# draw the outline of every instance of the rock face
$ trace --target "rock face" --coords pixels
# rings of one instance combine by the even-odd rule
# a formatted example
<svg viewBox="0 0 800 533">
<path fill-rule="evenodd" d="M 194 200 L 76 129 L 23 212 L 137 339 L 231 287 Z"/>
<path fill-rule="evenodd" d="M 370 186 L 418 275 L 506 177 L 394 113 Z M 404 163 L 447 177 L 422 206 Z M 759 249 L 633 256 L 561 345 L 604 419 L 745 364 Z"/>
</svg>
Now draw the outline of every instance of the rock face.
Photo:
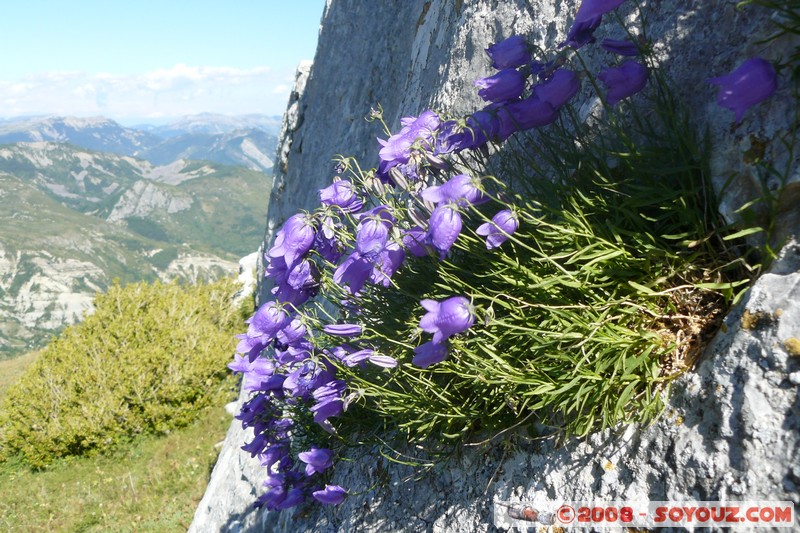
<svg viewBox="0 0 800 533">
<path fill-rule="evenodd" d="M 214 518 L 200 508 L 192 528 L 198 531 L 284 531 L 489 530 L 510 525 L 498 501 L 547 503 L 556 500 L 785 500 L 800 504 L 800 411 L 798 407 L 800 315 L 800 246 L 792 243 L 739 307 L 732 311 L 696 369 L 675 383 L 667 412 L 650 428 L 629 426 L 620 434 L 606 432 L 556 448 L 552 442 L 511 439 L 512 445 L 466 448 L 459 458 L 438 466 L 420 481 L 408 482 L 412 472 L 396 465 L 384 470 L 377 459 L 369 456 L 338 464 L 334 480 L 359 495 L 334 508 L 319 507 L 303 518 L 291 514 L 245 512 L 248 502 L 234 502 L 207 492 L 204 502 L 214 508 Z M 495 1 L 414 0 L 376 4 L 345 0 L 328 0 L 315 61 L 308 75 L 300 73 L 285 119 L 276 161 L 265 248 L 285 219 L 301 208 L 312 209 L 318 204 L 317 190 L 330 183 L 335 154 L 354 155 L 367 169 L 377 163 L 379 128 L 363 119 L 379 102 L 389 125 L 396 132 L 400 118 L 432 108 L 460 115 L 481 107 L 472 80 L 491 74 L 484 48 L 512 34 L 523 34 L 546 50 L 563 41 L 579 2 L 571 0 Z M 800 210 L 796 209 L 800 177 L 796 162 L 780 143 L 791 129 L 792 91 L 785 82 L 773 98 L 748 112 L 743 126 L 734 124 L 732 114 L 715 103 L 716 91 L 705 79 L 727 73 L 751 56 L 760 55 L 774 61 L 797 44 L 783 39 L 766 46 L 755 44 L 771 33 L 770 13 L 759 9 L 737 10 L 733 4 L 720 0 L 692 3 L 664 0 L 649 6 L 647 32 L 678 99 L 686 103 L 701 131 L 707 129 L 712 146 L 711 179 L 722 196 L 722 216 L 734 220 L 737 208 L 760 193 L 757 171 L 742 154 L 758 151 L 781 168 L 791 168 L 780 204 L 777 241 L 800 233 Z M 214 479 L 223 473 L 237 482 L 251 476 L 256 493 L 261 478 L 240 453 L 235 460 L 225 456 L 216 467 L 211 492 L 228 490 Z M 586 65 L 595 72 L 610 59 L 603 51 L 585 51 Z M 575 105 L 587 117 L 597 101 L 587 86 Z M 623 38 L 617 24 L 599 28 L 597 37 Z M 638 19 L 630 1 L 619 9 L 623 21 Z M 242 444 L 226 442 L 226 450 Z"/>
<path fill-rule="evenodd" d="M 152 183 L 142 180 L 135 183 L 129 190 L 125 192 L 106 219 L 111 222 L 117 222 L 132 217 L 146 217 L 158 208 L 164 210 L 171 215 L 190 208 L 192 204 L 192 199 L 187 193 L 181 196 L 171 195 L 162 190 Z"/>
</svg>

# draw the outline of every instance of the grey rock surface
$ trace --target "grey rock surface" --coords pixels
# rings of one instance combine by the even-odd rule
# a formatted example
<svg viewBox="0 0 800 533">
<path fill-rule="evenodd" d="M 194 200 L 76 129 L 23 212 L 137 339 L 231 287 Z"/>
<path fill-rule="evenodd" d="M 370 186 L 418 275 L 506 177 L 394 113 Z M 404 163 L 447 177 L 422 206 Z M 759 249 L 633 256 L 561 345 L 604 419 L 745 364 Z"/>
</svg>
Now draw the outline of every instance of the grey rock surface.
<svg viewBox="0 0 800 533">
<path fill-rule="evenodd" d="M 189 533 L 202 533 L 223 531 L 234 533 L 242 531 L 252 531 L 259 522 L 260 514 L 253 504 L 260 493 L 261 484 L 266 477 L 266 470 L 260 466 L 260 462 L 239 448 L 254 437 L 252 429 L 243 430 L 239 422 L 234 420 L 227 433 L 209 481 L 206 491 L 197 508 L 192 523 L 189 528 Z M 238 414 L 246 393 L 243 388 L 238 401 L 227 405 L 226 409 L 231 416 Z"/>
<path fill-rule="evenodd" d="M 610 500 L 747 499 L 789 500 L 800 505 L 800 410 L 798 398 L 800 359 L 790 356 L 791 339 L 800 338 L 800 250 L 795 242 L 785 248 L 780 261 L 754 287 L 744 305 L 733 311 L 695 370 L 674 383 L 669 410 L 651 427 L 628 426 L 621 433 L 603 432 L 558 448 L 550 441 L 528 441 L 516 435 L 506 443 L 465 449 L 459 458 L 439 466 L 416 482 L 413 470 L 395 465 L 387 469 L 365 450 L 354 452 L 354 461 L 338 463 L 334 481 L 358 494 L 336 508 L 319 507 L 303 518 L 288 512 L 255 514 L 245 529 L 289 531 L 487 531 L 506 523 L 494 515 L 496 501 Z M 482 106 L 471 81 L 492 73 L 484 48 L 516 32 L 549 50 L 563 40 L 579 2 L 571 0 L 506 0 L 370 2 L 328 0 L 315 61 L 307 77 L 301 72 L 285 118 L 278 151 L 264 247 L 270 246 L 275 230 L 298 209 L 313 209 L 318 203 L 317 191 L 331 182 L 335 155 L 355 156 L 366 168 L 376 165 L 380 127 L 363 119 L 379 103 L 393 131 L 401 118 L 431 108 L 461 116 Z M 733 2 L 718 0 L 688 3 L 676 0 L 645 1 L 648 12 L 647 34 L 667 75 L 674 80 L 676 97 L 686 102 L 701 130 L 707 130 L 713 147 L 711 177 L 722 198 L 722 215 L 733 220 L 737 208 L 761 192 L 757 171 L 742 155 L 755 147 L 779 168 L 790 168 L 776 240 L 800 233 L 797 162 L 779 141 L 792 131 L 791 92 L 785 83 L 774 97 L 750 111 L 741 125 L 715 103 L 716 91 L 705 79 L 727 73 L 754 54 L 774 61 L 796 43 L 785 40 L 763 45 L 755 44 L 771 32 L 768 11 L 737 10 Z M 611 57 L 598 50 L 585 53 L 586 64 L 595 71 Z M 586 85 L 575 106 L 585 114 L 593 106 L 594 96 Z M 595 33 L 598 37 L 623 38 L 619 25 L 606 23 Z M 632 2 L 619 9 L 621 19 L 638 29 Z M 196 516 L 196 531 L 218 531 L 217 525 L 205 528 Z M 745 311 L 762 318 L 744 321 L 751 329 L 741 327 Z M 246 476 L 244 465 L 236 458 L 237 475 Z M 216 514 L 225 515 L 222 501 Z"/>
</svg>

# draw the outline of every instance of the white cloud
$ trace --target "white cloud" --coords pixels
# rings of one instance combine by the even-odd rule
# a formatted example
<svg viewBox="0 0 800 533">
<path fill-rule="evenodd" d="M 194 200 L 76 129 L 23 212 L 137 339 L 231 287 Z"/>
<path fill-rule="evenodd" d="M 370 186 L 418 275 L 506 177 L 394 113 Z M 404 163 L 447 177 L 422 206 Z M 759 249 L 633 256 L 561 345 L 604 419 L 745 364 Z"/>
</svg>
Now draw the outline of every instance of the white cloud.
<svg viewBox="0 0 800 533">
<path fill-rule="evenodd" d="M 66 71 L 43 72 L 18 80 L 0 81 L 0 101 L 6 104 L 2 112 L 7 115 L 20 115 L 44 113 L 67 115 L 103 115 L 113 118 L 128 118 L 165 117 L 206 112 L 230 114 L 255 113 L 282 114 L 289 89 L 285 80 L 294 73 L 274 70 L 268 67 L 240 68 L 177 64 L 170 68 L 161 68 L 140 74 L 128 75 Z"/>
</svg>

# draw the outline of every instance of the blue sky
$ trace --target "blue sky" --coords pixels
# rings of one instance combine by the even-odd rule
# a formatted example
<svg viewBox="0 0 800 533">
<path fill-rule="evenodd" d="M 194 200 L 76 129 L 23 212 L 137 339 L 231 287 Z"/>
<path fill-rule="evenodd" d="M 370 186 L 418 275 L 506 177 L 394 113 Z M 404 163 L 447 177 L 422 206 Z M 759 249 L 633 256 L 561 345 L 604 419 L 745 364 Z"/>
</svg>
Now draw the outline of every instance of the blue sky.
<svg viewBox="0 0 800 533">
<path fill-rule="evenodd" d="M 51 114 L 86 116 L 102 115 L 127 123 L 146 121 L 156 122 L 177 116 L 205 112 L 230 114 L 261 113 L 282 115 L 298 62 L 313 59 L 324 0 L 26 0 L 5 2 L 2 10 L 3 20 L 0 43 L 0 116 Z"/>
</svg>

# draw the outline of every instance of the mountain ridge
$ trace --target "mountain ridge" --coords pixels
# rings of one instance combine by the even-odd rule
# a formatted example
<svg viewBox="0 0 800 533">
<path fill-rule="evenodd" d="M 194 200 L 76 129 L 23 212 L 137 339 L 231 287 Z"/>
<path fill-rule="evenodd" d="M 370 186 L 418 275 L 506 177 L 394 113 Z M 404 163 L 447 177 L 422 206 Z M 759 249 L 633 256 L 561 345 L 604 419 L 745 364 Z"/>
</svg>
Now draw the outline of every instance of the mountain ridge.
<svg viewBox="0 0 800 533">
<path fill-rule="evenodd" d="M 103 117 L 88 117 L 54 116 L 9 118 L 0 120 L 0 144 L 10 144 L 22 142 L 51 142 L 72 144 L 86 149 L 146 159 L 156 164 L 165 164 L 181 158 L 206 160 L 226 164 L 234 164 L 266 172 L 272 168 L 279 124 L 279 118 L 258 114 L 230 116 L 205 113 L 180 118 L 173 122 L 162 126 L 141 125 L 134 127 L 126 127 L 111 119 Z"/>
</svg>

